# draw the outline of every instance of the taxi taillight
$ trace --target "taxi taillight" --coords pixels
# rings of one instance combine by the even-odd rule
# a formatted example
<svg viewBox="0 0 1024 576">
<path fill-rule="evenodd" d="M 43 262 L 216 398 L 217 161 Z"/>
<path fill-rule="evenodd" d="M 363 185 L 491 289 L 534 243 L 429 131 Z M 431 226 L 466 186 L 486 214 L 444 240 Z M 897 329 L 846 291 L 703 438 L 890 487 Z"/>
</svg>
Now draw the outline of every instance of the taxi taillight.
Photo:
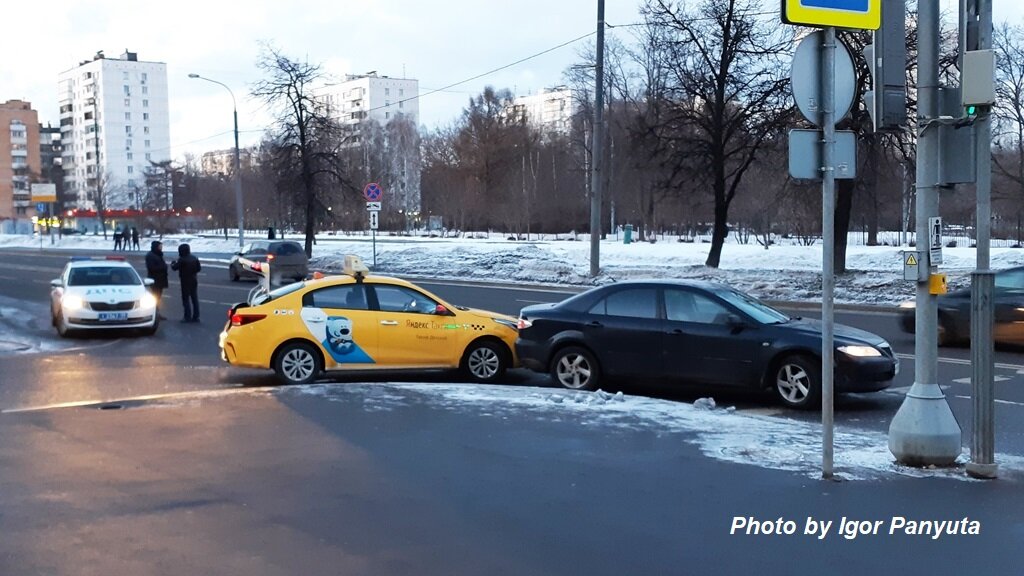
<svg viewBox="0 0 1024 576">
<path fill-rule="evenodd" d="M 237 313 L 231 316 L 231 326 L 235 327 L 247 325 L 266 318 L 266 314 L 237 314 Z"/>
</svg>

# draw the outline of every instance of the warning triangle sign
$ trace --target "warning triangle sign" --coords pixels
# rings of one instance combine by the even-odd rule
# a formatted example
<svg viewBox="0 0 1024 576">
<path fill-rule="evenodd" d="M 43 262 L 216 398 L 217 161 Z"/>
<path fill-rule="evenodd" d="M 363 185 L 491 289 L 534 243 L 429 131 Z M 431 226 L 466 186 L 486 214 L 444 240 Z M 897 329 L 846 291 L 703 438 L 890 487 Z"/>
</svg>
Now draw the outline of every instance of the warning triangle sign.
<svg viewBox="0 0 1024 576">
<path fill-rule="evenodd" d="M 907 255 L 906 261 L 906 265 L 909 266 L 916 266 L 919 264 L 915 255 L 911 253 Z"/>
</svg>

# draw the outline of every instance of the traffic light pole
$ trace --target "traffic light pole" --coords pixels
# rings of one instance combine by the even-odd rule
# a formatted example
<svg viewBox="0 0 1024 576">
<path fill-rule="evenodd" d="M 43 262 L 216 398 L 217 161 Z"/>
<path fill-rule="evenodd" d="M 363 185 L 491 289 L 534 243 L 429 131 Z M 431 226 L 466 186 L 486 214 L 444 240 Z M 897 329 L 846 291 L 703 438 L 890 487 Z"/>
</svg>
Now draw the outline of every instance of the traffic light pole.
<svg viewBox="0 0 1024 576">
<path fill-rule="evenodd" d="M 916 200 L 916 243 L 922 254 L 921 264 L 925 271 L 916 284 L 915 352 L 915 380 L 889 427 L 889 450 L 901 464 L 915 466 L 952 466 L 961 452 L 961 431 L 937 382 L 937 298 L 929 292 L 929 278 L 938 268 L 925 246 L 930 245 L 929 218 L 938 215 L 938 194 L 940 146 L 938 125 L 939 95 L 939 5 L 933 0 L 918 0 L 918 122 Z"/>
<path fill-rule="evenodd" d="M 991 197 L 991 120 L 988 114 L 980 114 L 975 122 L 976 166 L 977 270 L 972 273 L 971 296 L 971 346 L 973 419 L 972 424 L 971 459 L 966 468 L 969 475 L 976 478 L 991 479 L 997 476 L 998 467 L 995 462 L 994 447 L 994 356 L 993 328 L 994 306 L 994 274 L 990 269 Z M 992 0 L 961 0 L 961 16 L 966 50 L 988 50 L 992 48 Z"/>
</svg>

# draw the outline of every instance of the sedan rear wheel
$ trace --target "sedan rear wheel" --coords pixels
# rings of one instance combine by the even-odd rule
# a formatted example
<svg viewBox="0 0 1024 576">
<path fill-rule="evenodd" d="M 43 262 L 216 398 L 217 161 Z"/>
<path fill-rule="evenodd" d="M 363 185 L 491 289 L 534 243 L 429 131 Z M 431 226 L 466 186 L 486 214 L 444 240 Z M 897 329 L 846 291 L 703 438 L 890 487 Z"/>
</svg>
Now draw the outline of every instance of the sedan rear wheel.
<svg viewBox="0 0 1024 576">
<path fill-rule="evenodd" d="M 578 347 L 568 347 L 559 351 L 553 359 L 551 371 L 554 379 L 562 387 L 574 390 L 596 390 L 600 377 L 600 370 L 594 357 L 588 350 Z"/>
<path fill-rule="evenodd" d="M 489 383 L 496 381 L 504 373 L 508 366 L 507 356 L 497 343 L 484 341 L 473 344 L 466 352 L 463 362 L 463 368 L 471 379 L 478 382 Z"/>
<path fill-rule="evenodd" d="M 283 347 L 276 356 L 274 369 L 278 376 L 288 384 L 306 384 L 312 382 L 320 373 L 322 369 L 319 355 L 311 345 L 300 342 L 294 342 Z"/>
<path fill-rule="evenodd" d="M 783 403 L 790 407 L 801 409 L 812 409 L 819 405 L 821 388 L 820 369 L 812 359 L 802 356 L 789 356 L 779 363 L 775 376 L 775 389 Z"/>
</svg>

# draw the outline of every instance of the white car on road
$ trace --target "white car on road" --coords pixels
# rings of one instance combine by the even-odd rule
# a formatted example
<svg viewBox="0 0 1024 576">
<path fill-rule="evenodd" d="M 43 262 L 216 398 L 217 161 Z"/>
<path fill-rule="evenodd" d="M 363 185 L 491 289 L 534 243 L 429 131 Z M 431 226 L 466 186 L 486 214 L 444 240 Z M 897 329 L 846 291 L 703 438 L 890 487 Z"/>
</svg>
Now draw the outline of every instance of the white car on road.
<svg viewBox="0 0 1024 576">
<path fill-rule="evenodd" d="M 52 322 L 60 336 L 66 336 L 76 331 L 133 328 L 139 329 L 146 335 L 154 334 L 158 325 L 157 301 L 148 289 L 152 279 L 143 280 L 129 263 L 122 259 L 110 258 L 104 259 L 74 258 L 65 267 L 60 277 L 51 281 L 51 306 Z"/>
</svg>

